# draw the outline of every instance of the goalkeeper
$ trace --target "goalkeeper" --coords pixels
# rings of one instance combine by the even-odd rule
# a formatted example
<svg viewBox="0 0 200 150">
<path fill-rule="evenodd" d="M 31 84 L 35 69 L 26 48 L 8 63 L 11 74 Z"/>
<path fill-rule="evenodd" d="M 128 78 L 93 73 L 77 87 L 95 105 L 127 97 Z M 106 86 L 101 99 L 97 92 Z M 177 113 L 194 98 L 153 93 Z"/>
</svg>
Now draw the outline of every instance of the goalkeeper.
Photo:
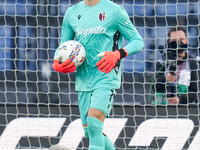
<svg viewBox="0 0 200 150">
<path fill-rule="evenodd" d="M 102 133 L 105 118 L 108 117 L 112 107 L 114 97 L 116 94 L 116 89 L 120 89 L 121 79 L 121 58 L 137 53 L 143 49 L 144 44 L 142 39 L 138 32 L 130 20 L 129 17 L 124 8 L 116 4 L 109 0 L 84 0 L 69 8 L 66 12 L 63 19 L 60 45 L 66 41 L 76 38 L 83 45 L 86 51 L 86 58 L 82 65 L 76 68 L 74 64 L 70 59 L 60 64 L 57 57 L 58 48 L 55 52 L 53 67 L 54 70 L 62 73 L 69 73 L 75 71 L 77 68 L 76 74 L 75 88 L 78 92 L 78 99 L 80 115 L 86 138 L 89 138 L 89 150 L 115 150 L 111 140 Z M 124 47 L 122 47 L 122 36 L 130 42 Z"/>
</svg>

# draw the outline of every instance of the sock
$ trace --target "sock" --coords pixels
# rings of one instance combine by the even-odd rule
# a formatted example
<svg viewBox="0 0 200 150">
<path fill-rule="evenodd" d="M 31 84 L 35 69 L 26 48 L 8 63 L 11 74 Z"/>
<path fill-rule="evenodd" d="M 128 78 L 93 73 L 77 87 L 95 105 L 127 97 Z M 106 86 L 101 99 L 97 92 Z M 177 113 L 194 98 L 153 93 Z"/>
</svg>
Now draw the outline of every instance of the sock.
<svg viewBox="0 0 200 150">
<path fill-rule="evenodd" d="M 99 120 L 93 117 L 88 117 L 87 120 L 88 125 L 89 141 L 89 150 L 105 150 L 104 146 L 105 147 L 104 135 L 102 133 L 103 127 L 103 123 Z"/>
<path fill-rule="evenodd" d="M 115 150 L 115 148 L 113 144 L 109 138 L 104 134 L 103 133 L 105 144 L 105 150 Z"/>
<path fill-rule="evenodd" d="M 88 140 L 89 138 L 88 127 L 83 127 L 84 129 L 85 136 Z"/>
</svg>

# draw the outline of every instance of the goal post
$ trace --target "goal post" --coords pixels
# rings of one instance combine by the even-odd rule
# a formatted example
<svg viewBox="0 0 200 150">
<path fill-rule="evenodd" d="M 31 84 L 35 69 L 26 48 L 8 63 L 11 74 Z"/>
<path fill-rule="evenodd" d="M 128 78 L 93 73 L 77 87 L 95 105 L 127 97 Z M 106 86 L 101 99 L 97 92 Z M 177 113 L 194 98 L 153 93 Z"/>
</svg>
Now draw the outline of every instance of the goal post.
<svg viewBox="0 0 200 150">
<path fill-rule="evenodd" d="M 54 53 L 60 42 L 62 20 L 67 9 L 81 0 L 0 0 L 0 110 L 0 149 L 5 150 L 23 149 L 27 150 L 34 149 L 49 149 L 52 145 L 61 144 L 72 149 L 85 150 L 88 146 L 88 141 L 84 136 L 79 117 L 78 100 L 77 90 L 75 92 L 75 73 L 63 74 L 53 71 L 52 66 Z M 199 128 L 199 104 L 169 105 L 153 105 L 152 102 L 155 94 L 152 88 L 156 74 L 155 69 L 155 65 L 156 61 L 162 58 L 159 48 L 160 45 L 165 45 L 168 31 L 171 27 L 182 26 L 186 29 L 189 42 L 189 48 L 187 51 L 193 58 L 199 61 L 199 36 L 200 2 L 197 0 L 181 0 L 177 1 L 171 0 L 111 0 L 124 7 L 129 15 L 131 20 L 143 39 L 145 45 L 142 51 L 134 55 L 122 59 L 122 82 L 121 87 L 117 92 L 112 110 L 110 116 L 105 122 L 104 131 L 115 145 L 117 150 L 124 149 L 128 150 L 151 149 L 168 149 L 172 148 L 179 149 L 200 149 L 199 138 L 200 131 Z M 123 45 L 127 44 L 127 40 L 123 39 Z M 199 84 L 199 80 L 193 81 Z M 199 96 L 199 85 L 197 93 Z"/>
</svg>

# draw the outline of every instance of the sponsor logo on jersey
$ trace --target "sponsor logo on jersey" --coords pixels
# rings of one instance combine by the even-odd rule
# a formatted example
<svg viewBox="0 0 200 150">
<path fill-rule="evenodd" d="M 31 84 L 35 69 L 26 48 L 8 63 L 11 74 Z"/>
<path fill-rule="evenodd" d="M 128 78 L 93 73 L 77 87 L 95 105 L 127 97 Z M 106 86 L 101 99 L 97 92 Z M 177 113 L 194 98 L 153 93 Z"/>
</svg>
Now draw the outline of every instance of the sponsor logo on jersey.
<svg viewBox="0 0 200 150">
<path fill-rule="evenodd" d="M 101 12 L 99 15 L 99 19 L 100 21 L 104 21 L 106 17 L 106 16 L 105 12 Z"/>
<path fill-rule="evenodd" d="M 100 26 L 99 27 L 95 27 L 87 29 L 83 29 L 80 27 L 77 28 L 77 35 L 79 36 L 80 35 L 84 35 L 85 37 L 90 34 L 104 34 L 107 29 Z"/>
</svg>

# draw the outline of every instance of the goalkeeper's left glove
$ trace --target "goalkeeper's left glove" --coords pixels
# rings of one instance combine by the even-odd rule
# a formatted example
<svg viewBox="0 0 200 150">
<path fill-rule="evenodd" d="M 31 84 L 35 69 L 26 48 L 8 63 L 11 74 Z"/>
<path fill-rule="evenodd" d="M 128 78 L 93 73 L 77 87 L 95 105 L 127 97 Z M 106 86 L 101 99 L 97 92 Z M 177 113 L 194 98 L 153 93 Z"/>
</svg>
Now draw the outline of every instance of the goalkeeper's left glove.
<svg viewBox="0 0 200 150">
<path fill-rule="evenodd" d="M 100 69 L 101 71 L 106 73 L 106 74 L 110 72 L 115 66 L 118 61 L 122 58 L 127 56 L 128 54 L 126 50 L 127 49 L 121 48 L 120 50 L 112 51 L 106 51 L 102 53 L 98 54 L 98 57 L 103 57 L 101 60 L 98 61 L 96 65 L 97 65 L 99 71 Z M 106 56 L 104 57 L 102 56 Z"/>
</svg>

